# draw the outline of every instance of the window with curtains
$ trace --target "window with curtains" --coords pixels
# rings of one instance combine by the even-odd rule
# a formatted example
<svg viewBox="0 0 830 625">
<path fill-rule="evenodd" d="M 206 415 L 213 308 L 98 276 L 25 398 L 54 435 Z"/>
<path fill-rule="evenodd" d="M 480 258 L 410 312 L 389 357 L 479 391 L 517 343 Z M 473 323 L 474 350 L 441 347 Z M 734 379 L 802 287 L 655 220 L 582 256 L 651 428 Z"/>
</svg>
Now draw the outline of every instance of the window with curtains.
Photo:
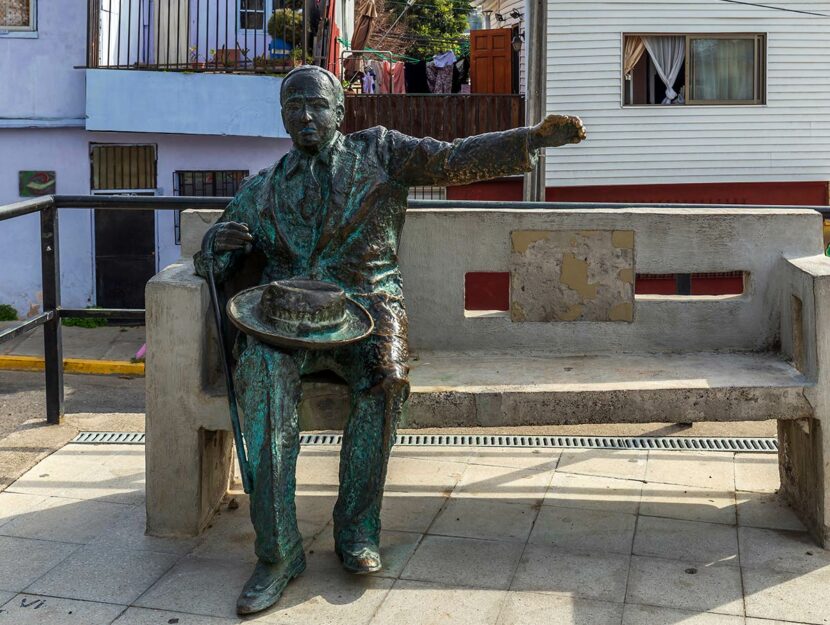
<svg viewBox="0 0 830 625">
<path fill-rule="evenodd" d="M 765 102 L 766 35 L 741 33 L 707 34 L 626 34 L 623 38 L 623 101 L 625 105 L 757 105 Z"/>
<path fill-rule="evenodd" d="M 5 31 L 34 31 L 36 28 L 36 22 L 35 18 L 36 10 L 36 0 L 0 0 L 0 32 Z"/>
</svg>

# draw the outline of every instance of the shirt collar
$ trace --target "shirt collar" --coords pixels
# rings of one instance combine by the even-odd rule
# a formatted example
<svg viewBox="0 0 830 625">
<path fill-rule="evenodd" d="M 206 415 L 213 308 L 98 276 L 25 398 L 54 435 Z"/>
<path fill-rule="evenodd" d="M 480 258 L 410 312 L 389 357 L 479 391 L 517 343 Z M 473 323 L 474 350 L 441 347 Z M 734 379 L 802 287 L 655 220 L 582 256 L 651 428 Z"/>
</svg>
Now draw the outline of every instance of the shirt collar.
<svg viewBox="0 0 830 625">
<path fill-rule="evenodd" d="M 294 146 L 286 157 L 286 165 L 285 172 L 287 179 L 294 175 L 301 162 L 305 159 L 315 159 L 322 165 L 326 167 L 330 166 L 332 162 L 334 153 L 339 147 L 342 142 L 343 136 L 338 130 L 331 141 L 326 145 L 313 157 L 307 155 L 303 153 Z"/>
</svg>

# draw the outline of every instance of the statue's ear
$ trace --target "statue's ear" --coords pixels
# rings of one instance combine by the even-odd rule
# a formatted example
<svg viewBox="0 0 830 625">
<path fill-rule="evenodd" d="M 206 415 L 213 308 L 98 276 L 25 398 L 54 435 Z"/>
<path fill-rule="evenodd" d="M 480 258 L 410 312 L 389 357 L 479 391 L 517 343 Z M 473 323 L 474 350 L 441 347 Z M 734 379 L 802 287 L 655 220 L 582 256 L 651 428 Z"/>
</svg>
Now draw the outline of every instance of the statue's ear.
<svg viewBox="0 0 830 625">
<path fill-rule="evenodd" d="M 338 128 L 342 122 L 345 116 L 345 106 L 342 102 L 337 105 L 336 112 L 336 117 Z"/>
</svg>

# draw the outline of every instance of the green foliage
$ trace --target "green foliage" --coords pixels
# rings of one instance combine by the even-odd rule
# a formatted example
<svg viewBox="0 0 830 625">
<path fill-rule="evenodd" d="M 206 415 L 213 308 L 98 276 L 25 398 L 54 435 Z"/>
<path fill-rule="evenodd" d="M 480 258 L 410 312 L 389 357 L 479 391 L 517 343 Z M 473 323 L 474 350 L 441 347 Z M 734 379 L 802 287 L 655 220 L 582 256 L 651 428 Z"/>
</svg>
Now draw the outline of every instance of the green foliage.
<svg viewBox="0 0 830 625">
<path fill-rule="evenodd" d="M 292 46 L 302 42 L 303 36 L 303 26 L 302 11 L 297 11 L 285 8 L 274 11 L 270 16 L 267 27 L 268 32 L 271 37 L 281 39 Z"/>
<path fill-rule="evenodd" d="M 0 304 L 0 321 L 14 321 L 18 320 L 18 316 L 17 311 L 14 307 L 8 304 Z"/>
<path fill-rule="evenodd" d="M 78 327 L 91 329 L 108 325 L 107 324 L 107 320 L 102 318 L 66 317 L 61 319 L 62 325 L 70 327 Z M 93 309 L 99 307 L 87 307 Z"/>
<path fill-rule="evenodd" d="M 413 39 L 406 51 L 408 56 L 427 59 L 436 54 L 452 50 L 459 54 L 461 50 L 461 38 L 467 30 L 468 25 L 467 16 L 472 8 L 469 0 L 433 0 L 429 3 L 422 5 L 416 2 L 408 11 L 402 21 L 409 32 L 405 33 Z M 395 16 L 400 13 L 401 6 L 391 1 L 388 5 L 390 12 Z"/>
</svg>

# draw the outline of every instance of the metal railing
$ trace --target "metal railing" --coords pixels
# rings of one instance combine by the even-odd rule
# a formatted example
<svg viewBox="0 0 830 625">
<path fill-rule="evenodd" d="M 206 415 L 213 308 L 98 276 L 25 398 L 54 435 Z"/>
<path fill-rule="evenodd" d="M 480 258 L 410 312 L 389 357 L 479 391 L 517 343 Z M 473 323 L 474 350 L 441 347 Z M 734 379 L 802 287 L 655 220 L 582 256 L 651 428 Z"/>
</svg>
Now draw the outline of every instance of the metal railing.
<svg viewBox="0 0 830 625">
<path fill-rule="evenodd" d="M 232 197 L 98 196 L 72 196 L 56 195 L 41 197 L 0 206 L 0 222 L 35 213 L 40 214 L 41 247 L 41 261 L 43 304 L 42 312 L 0 332 L 0 344 L 40 326 L 44 327 L 44 341 L 46 416 L 48 424 L 59 424 L 64 414 L 64 397 L 61 319 L 67 317 L 112 319 L 117 320 L 144 320 L 145 309 L 117 309 L 105 308 L 87 309 L 65 308 L 61 306 L 60 286 L 59 235 L 59 209 L 155 210 L 224 209 Z M 584 209 L 619 209 L 641 207 L 681 209 L 701 205 L 622 203 L 545 203 L 485 201 L 409 200 L 408 209 L 477 209 L 520 210 L 529 208 L 551 210 Z M 826 206 L 805 207 L 821 213 L 825 219 L 830 219 L 830 207 Z M 735 205 L 738 209 L 781 208 L 780 206 L 761 206 Z"/>
<path fill-rule="evenodd" d="M 87 68 L 211 72 L 285 73 L 295 65 L 310 62 L 325 66 L 328 60 L 333 25 L 328 17 L 335 0 L 307 3 L 303 0 L 88 0 L 87 41 Z M 311 10 L 303 10 L 306 4 Z"/>
</svg>

